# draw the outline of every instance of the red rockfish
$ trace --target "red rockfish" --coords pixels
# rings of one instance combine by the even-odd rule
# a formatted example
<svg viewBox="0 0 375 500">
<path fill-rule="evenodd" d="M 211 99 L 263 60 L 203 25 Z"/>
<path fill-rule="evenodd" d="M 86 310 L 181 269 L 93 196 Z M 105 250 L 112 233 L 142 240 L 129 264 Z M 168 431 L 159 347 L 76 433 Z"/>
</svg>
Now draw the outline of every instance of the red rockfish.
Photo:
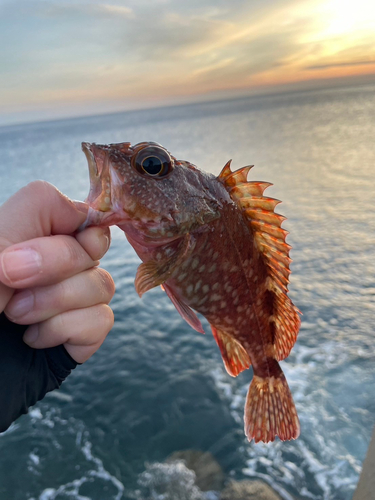
<svg viewBox="0 0 375 500">
<path fill-rule="evenodd" d="M 285 218 L 273 211 L 279 200 L 263 196 L 263 192 L 271 184 L 264 182 L 246 181 L 250 166 L 232 172 L 228 161 L 218 177 L 200 170 L 188 162 L 177 160 L 164 147 L 152 142 L 143 142 L 134 146 L 127 142 L 109 145 L 81 144 L 89 165 L 91 187 L 87 202 L 90 208 L 86 225 L 119 225 L 142 261 L 135 278 L 135 288 L 140 296 L 152 288 L 160 285 L 186 322 L 198 332 L 205 333 L 195 311 L 203 315 L 211 325 L 213 335 L 220 349 L 226 370 L 233 377 L 252 365 L 254 373 L 245 404 L 245 433 L 249 440 L 270 442 L 278 435 L 281 440 L 296 439 L 300 432 L 299 421 L 290 390 L 278 361 L 286 358 L 295 342 L 300 325 L 299 312 L 287 295 L 290 270 L 289 245 L 285 243 L 286 232 L 280 225 Z"/>
</svg>

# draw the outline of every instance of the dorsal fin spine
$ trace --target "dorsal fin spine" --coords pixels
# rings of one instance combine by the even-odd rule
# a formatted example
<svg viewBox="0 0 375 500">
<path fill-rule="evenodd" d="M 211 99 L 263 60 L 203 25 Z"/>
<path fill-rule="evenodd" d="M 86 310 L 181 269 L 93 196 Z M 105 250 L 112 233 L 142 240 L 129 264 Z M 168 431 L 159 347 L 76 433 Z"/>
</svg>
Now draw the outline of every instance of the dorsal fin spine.
<svg viewBox="0 0 375 500">
<path fill-rule="evenodd" d="M 252 228 L 253 226 L 254 231 L 256 231 L 268 234 L 277 238 L 283 239 L 285 241 L 286 236 L 290 233 L 287 230 L 280 228 L 268 223 L 262 221 L 250 220 Z"/>
<path fill-rule="evenodd" d="M 247 194 L 247 196 L 239 198 L 242 206 L 248 208 L 261 209 L 271 211 L 275 210 L 273 209 L 282 201 L 275 199 L 261 196 L 261 197 L 254 196 Z"/>
<path fill-rule="evenodd" d="M 273 225 L 280 228 L 282 223 L 286 218 L 283 216 L 274 212 L 260 209 L 253 209 L 245 208 L 245 212 L 250 218 L 252 220 L 264 221 L 265 222 Z"/>
<path fill-rule="evenodd" d="M 246 166 L 229 174 L 225 179 L 225 182 L 226 186 L 233 186 L 233 187 L 239 184 L 243 184 L 247 183 L 247 178 L 248 172 L 254 167 L 252 166 Z"/>
<path fill-rule="evenodd" d="M 284 239 L 277 238 L 268 234 L 269 233 L 262 233 L 260 236 L 268 245 L 282 252 L 286 249 L 289 251 L 292 247 L 286 243 Z"/>
<path fill-rule="evenodd" d="M 232 172 L 230 167 L 232 160 L 230 159 L 225 165 L 219 175 L 219 178 L 223 180 L 225 180 Z"/>
</svg>

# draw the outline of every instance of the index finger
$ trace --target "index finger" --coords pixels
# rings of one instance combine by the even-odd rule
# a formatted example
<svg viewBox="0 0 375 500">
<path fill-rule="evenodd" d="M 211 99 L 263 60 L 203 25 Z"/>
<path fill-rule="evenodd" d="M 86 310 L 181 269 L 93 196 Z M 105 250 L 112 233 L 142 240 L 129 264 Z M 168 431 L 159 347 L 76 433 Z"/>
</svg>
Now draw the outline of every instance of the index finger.
<svg viewBox="0 0 375 500">
<path fill-rule="evenodd" d="M 99 264 L 98 260 L 94 261 L 74 237 L 66 235 L 56 235 L 49 237 L 37 238 L 13 245 L 4 250 L 0 255 L 0 281 L 7 286 L 14 288 L 24 288 L 50 285 L 61 281 L 92 267 Z"/>
</svg>

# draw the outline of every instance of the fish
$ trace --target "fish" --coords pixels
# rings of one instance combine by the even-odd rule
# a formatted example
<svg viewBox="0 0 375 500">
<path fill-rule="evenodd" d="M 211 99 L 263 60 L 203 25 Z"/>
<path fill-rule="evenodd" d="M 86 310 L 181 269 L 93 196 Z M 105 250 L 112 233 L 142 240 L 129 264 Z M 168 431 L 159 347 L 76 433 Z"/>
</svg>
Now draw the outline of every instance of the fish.
<svg viewBox="0 0 375 500">
<path fill-rule="evenodd" d="M 218 176 L 207 173 L 185 160 L 178 160 L 165 148 L 156 142 L 142 142 L 132 146 L 130 142 L 105 145 L 83 142 L 82 147 L 88 161 L 90 180 L 90 190 L 86 202 L 90 205 L 86 225 L 117 226 L 123 230 L 127 239 L 141 260 L 135 276 L 135 288 L 140 297 L 149 290 L 158 286 L 162 288 L 184 320 L 197 332 L 205 333 L 197 312 L 207 319 L 222 356 L 226 371 L 233 377 L 252 366 L 253 374 L 245 403 L 244 418 L 244 431 L 249 441 L 271 443 L 277 436 L 282 441 L 296 439 L 300 433 L 300 423 L 289 387 L 279 362 L 287 357 L 296 341 L 300 325 L 300 312 L 288 296 L 290 268 L 289 246 L 286 242 L 287 231 L 281 227 L 285 218 L 274 211 L 280 201 L 264 195 L 264 190 L 273 184 L 267 182 L 249 181 L 248 174 L 253 166 L 248 166 L 232 171 L 230 159 Z"/>
</svg>

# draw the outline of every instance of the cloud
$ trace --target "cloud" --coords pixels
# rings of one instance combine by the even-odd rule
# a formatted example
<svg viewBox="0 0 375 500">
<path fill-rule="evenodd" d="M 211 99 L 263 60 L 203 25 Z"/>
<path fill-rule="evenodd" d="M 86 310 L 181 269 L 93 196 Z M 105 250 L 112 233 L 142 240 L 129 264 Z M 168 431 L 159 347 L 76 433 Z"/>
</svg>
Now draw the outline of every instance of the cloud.
<svg viewBox="0 0 375 500">
<path fill-rule="evenodd" d="M 106 13 L 112 14 L 117 16 L 118 15 L 122 17 L 129 18 L 134 18 L 134 13 L 133 9 L 130 8 L 125 6 L 108 4 L 102 4 L 98 6 L 98 9 Z"/>
<path fill-rule="evenodd" d="M 2 70 L 2 91 L 0 95 L 0 105 L 16 108 L 28 104 L 87 101 L 106 102 L 114 98 L 125 102 L 188 96 L 230 89 L 243 89 L 331 76 L 370 72 L 375 60 L 375 32 L 369 29 L 371 10 L 367 10 L 365 16 L 357 12 L 355 18 L 359 24 L 357 31 L 351 20 L 351 10 L 336 0 L 214 0 L 82 0 L 0 0 L 0 63 Z M 357 0 L 359 9 L 365 0 Z"/>
<path fill-rule="evenodd" d="M 307 65 L 306 69 L 313 70 L 317 70 L 330 68 L 341 67 L 363 66 L 366 65 L 375 65 L 375 60 L 369 60 L 365 61 L 353 61 L 341 62 L 324 64 L 320 64 L 308 66 Z"/>
</svg>

